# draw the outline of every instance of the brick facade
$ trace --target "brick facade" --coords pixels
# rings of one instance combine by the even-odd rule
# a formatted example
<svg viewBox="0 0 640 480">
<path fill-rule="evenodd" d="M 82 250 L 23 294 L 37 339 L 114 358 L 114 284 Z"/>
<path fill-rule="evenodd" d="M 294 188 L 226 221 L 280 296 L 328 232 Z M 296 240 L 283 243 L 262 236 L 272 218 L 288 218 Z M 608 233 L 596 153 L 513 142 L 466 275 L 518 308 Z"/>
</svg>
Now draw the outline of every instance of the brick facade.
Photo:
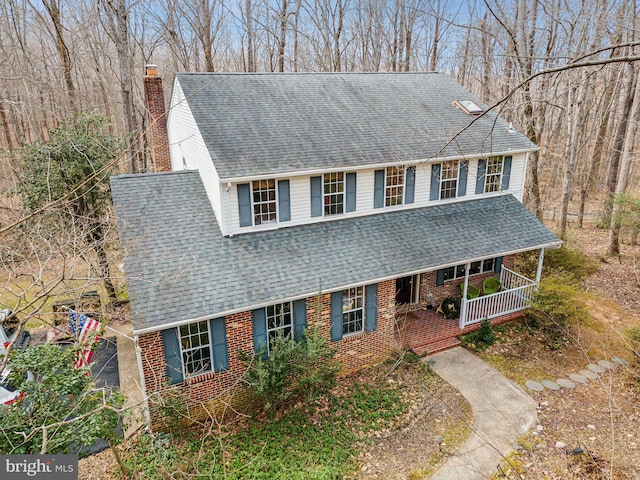
<svg viewBox="0 0 640 480">
<path fill-rule="evenodd" d="M 192 415 L 197 418 L 202 411 L 203 406 L 215 407 L 217 399 L 228 398 L 239 384 L 244 372 L 244 366 L 238 355 L 238 351 L 253 352 L 253 340 L 252 313 L 248 311 L 229 316 L 225 319 L 229 360 L 229 369 L 218 373 L 212 372 L 185 379 L 182 383 L 170 387 L 167 373 L 161 332 L 154 332 L 140 335 L 139 340 L 146 391 L 150 399 L 151 411 L 163 392 L 177 388 L 188 400 L 188 407 L 192 409 Z M 331 294 L 320 295 L 320 309 L 317 297 L 307 298 L 307 319 L 309 328 L 318 328 L 320 332 L 336 350 L 336 359 L 343 364 L 342 373 L 348 373 L 384 361 L 399 347 L 394 334 L 395 324 L 395 279 L 378 284 L 378 307 L 377 330 L 370 332 L 366 332 L 345 336 L 341 341 L 331 342 Z"/>
<path fill-rule="evenodd" d="M 253 352 L 253 337 L 252 312 L 246 311 L 225 318 L 229 359 L 229 369 L 218 373 L 212 372 L 185 379 L 182 383 L 169 388 L 161 331 L 140 335 L 139 339 L 146 390 L 152 407 L 157 396 L 167 389 L 178 388 L 188 400 L 188 407 L 193 408 L 194 417 L 203 405 L 215 406 L 215 399 L 227 398 L 236 393 L 244 371 L 244 365 L 239 358 L 238 351 Z M 378 283 L 378 307 L 377 330 L 370 332 L 364 332 L 345 336 L 341 341 L 331 342 L 331 294 L 326 293 L 319 296 L 307 298 L 307 320 L 309 328 L 318 328 L 320 333 L 336 351 L 336 358 L 342 365 L 344 374 L 384 361 L 395 351 L 403 347 L 396 338 L 396 279 Z M 464 279 L 449 280 L 440 286 L 436 286 L 436 271 L 420 274 L 419 308 L 437 305 L 448 296 L 460 297 L 459 285 Z M 489 272 L 471 276 L 470 282 L 478 287 L 484 278 L 496 274 Z M 515 256 L 503 257 L 503 265 L 513 269 Z M 515 314 L 495 320 L 491 323 L 501 323 L 519 315 Z"/>
</svg>

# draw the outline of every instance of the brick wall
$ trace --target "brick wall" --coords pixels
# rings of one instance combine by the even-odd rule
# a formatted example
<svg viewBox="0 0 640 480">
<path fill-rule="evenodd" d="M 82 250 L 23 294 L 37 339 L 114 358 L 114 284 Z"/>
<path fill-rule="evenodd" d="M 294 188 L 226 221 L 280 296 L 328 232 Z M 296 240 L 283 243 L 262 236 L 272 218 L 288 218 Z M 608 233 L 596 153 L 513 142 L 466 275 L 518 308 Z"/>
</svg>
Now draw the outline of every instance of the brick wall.
<svg viewBox="0 0 640 480">
<path fill-rule="evenodd" d="M 144 90 L 149 123 L 149 129 L 147 133 L 150 142 L 153 161 L 156 172 L 171 171 L 168 137 L 167 132 L 167 123 L 162 78 L 148 70 L 149 74 L 143 78 Z"/>
<path fill-rule="evenodd" d="M 244 366 L 238 356 L 238 351 L 253 352 L 253 340 L 252 313 L 248 311 L 226 317 L 226 325 L 229 360 L 229 370 L 217 373 L 212 372 L 185 379 L 182 383 L 169 387 L 161 333 L 157 332 L 140 335 L 139 340 L 146 388 L 152 410 L 160 395 L 167 390 L 175 389 L 181 392 L 188 400 L 191 416 L 198 418 L 205 412 L 202 407 L 215 408 L 217 399 L 223 398 L 227 401 L 244 374 Z M 320 332 L 336 350 L 336 359 L 343 364 L 343 374 L 384 361 L 398 346 L 394 335 L 395 321 L 395 279 L 378 284 L 378 314 L 376 331 L 345 336 L 341 341 L 331 342 L 331 294 L 324 294 L 319 297 L 320 304 L 318 309 L 318 297 L 307 298 L 307 318 L 309 328 L 318 328 Z M 235 396 L 234 401 L 242 401 L 242 390 L 239 398 Z"/>
<path fill-rule="evenodd" d="M 459 285 L 464 282 L 464 278 L 453 279 L 446 281 L 440 286 L 436 285 L 436 271 L 421 274 L 420 282 L 420 306 L 423 307 L 430 305 L 438 305 L 447 297 L 451 296 L 457 298 L 461 298 L 461 291 Z M 480 288 L 484 279 L 488 277 L 500 275 L 493 272 L 487 272 L 481 274 L 471 275 L 469 278 L 469 283 Z M 503 257 L 502 265 L 510 269 L 514 269 L 515 259 L 514 255 Z"/>
</svg>

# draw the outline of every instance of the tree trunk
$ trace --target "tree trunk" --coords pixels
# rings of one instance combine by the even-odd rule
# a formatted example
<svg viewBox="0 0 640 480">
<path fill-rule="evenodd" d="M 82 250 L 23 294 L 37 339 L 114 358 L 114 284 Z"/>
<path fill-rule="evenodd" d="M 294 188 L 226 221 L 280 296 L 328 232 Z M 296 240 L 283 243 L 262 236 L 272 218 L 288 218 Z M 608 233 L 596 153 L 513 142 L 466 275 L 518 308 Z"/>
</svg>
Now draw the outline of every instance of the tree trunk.
<svg viewBox="0 0 640 480">
<path fill-rule="evenodd" d="M 60 6 L 57 0 L 41 0 L 53 24 L 55 33 L 57 50 L 61 60 L 63 76 L 69 100 L 69 104 L 73 112 L 78 112 L 76 89 L 73 81 L 71 72 L 72 70 L 72 64 L 69 51 L 64 39 L 63 32 L 64 28 L 62 24 Z"/>
<path fill-rule="evenodd" d="M 613 143 L 606 185 L 606 196 L 603 208 L 603 220 L 610 224 L 617 183 L 619 166 L 622 153 L 624 146 L 629 116 L 633 102 L 636 80 L 634 65 L 627 65 L 624 77 L 626 80 L 626 86 L 623 90 L 622 97 L 622 107 Z"/>
<path fill-rule="evenodd" d="M 616 187 L 614 201 L 612 207 L 608 246 L 608 253 L 611 255 L 616 255 L 620 253 L 620 247 L 619 236 L 621 224 L 621 197 L 625 192 L 627 187 L 631 169 L 632 160 L 634 156 L 634 148 L 636 133 L 638 127 L 640 111 L 640 81 L 638 83 L 634 67 L 632 68 L 635 79 L 635 87 L 632 91 L 632 107 L 630 111 L 627 129 L 625 138 L 621 164 Z"/>
</svg>

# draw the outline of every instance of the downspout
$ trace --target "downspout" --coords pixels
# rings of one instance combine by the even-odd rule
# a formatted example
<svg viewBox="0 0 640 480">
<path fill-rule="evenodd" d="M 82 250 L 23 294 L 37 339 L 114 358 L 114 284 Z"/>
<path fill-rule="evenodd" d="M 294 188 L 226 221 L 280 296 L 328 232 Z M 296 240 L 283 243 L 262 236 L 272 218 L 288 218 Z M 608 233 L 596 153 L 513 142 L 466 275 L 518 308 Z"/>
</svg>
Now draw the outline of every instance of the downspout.
<svg viewBox="0 0 640 480">
<path fill-rule="evenodd" d="M 544 256 L 544 248 L 541 248 L 539 254 L 538 263 L 536 273 L 536 280 L 535 278 L 536 286 L 536 290 L 538 289 L 542 271 Z"/>
<path fill-rule="evenodd" d="M 139 373 L 140 375 L 141 389 L 143 396 L 143 405 L 144 403 L 143 413 L 145 420 L 147 424 L 148 431 L 151 433 L 152 426 L 149 407 L 148 398 L 145 379 L 142 362 L 141 350 L 139 346 L 139 335 L 135 334 L 134 337 L 134 347 Z"/>
<path fill-rule="evenodd" d="M 232 182 L 228 182 L 225 191 L 225 220 L 228 237 L 233 237 L 233 233 L 231 228 L 230 201 L 230 190 L 232 186 Z"/>
<path fill-rule="evenodd" d="M 460 303 L 460 309 L 459 328 L 462 329 L 464 328 L 466 320 L 467 302 L 467 295 L 469 276 L 470 267 L 470 263 L 465 264 L 465 272 L 464 285 L 462 297 Z"/>
</svg>

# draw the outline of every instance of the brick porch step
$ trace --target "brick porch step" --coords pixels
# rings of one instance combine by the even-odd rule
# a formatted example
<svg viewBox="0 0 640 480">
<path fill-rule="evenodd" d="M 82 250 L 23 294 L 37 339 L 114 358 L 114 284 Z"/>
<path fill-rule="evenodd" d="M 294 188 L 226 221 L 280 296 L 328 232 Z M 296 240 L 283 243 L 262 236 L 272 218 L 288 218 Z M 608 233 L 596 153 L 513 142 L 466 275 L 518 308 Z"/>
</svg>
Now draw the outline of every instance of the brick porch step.
<svg viewBox="0 0 640 480">
<path fill-rule="evenodd" d="M 417 346 L 412 346 L 412 349 L 417 355 L 422 356 L 426 354 L 433 354 L 452 348 L 459 346 L 461 343 L 456 337 L 451 337 Z"/>
</svg>

